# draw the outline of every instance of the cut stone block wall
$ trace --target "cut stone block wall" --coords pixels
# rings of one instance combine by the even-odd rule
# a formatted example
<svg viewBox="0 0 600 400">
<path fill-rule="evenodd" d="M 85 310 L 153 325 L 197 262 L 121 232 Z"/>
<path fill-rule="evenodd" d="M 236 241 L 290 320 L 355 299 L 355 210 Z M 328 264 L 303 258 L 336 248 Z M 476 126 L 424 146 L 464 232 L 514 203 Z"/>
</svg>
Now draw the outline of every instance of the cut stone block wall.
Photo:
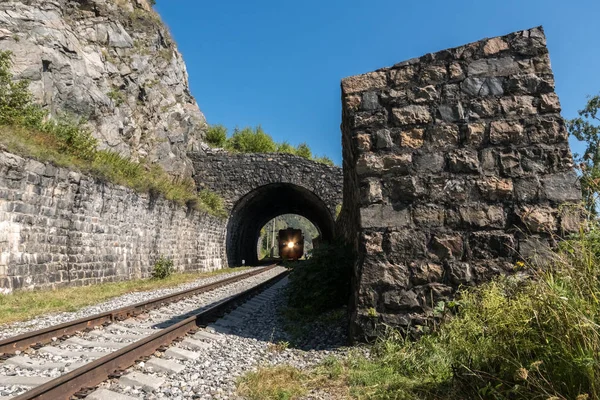
<svg viewBox="0 0 600 400">
<path fill-rule="evenodd" d="M 205 271 L 219 269 L 225 266 L 225 221 L 187 208 L 161 198 L 155 198 L 118 185 L 99 182 L 92 178 L 65 169 L 23 158 L 0 150 L 0 292 L 9 292 L 15 289 L 84 285 L 149 276 L 155 261 L 161 256 L 172 258 L 178 271 Z"/>
<path fill-rule="evenodd" d="M 552 246 L 556 235 L 578 228 L 578 210 L 560 205 L 580 202 L 580 193 L 554 82 L 543 28 L 535 28 L 427 55 L 369 73 L 344 79 L 342 83 L 343 110 L 344 204 L 341 219 L 344 234 L 355 246 L 359 256 L 355 271 L 352 325 L 354 338 L 372 337 L 383 324 L 414 329 L 431 322 L 434 306 L 440 301 L 450 299 L 459 286 L 477 284 L 495 275 L 512 272 L 515 261 L 543 255 Z"/>
</svg>

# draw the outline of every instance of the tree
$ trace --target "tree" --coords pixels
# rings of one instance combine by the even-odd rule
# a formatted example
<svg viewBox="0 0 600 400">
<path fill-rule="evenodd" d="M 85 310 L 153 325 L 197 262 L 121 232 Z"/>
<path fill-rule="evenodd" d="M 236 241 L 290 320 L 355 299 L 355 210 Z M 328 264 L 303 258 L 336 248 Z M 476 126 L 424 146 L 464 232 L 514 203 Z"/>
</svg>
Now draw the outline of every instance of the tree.
<svg viewBox="0 0 600 400">
<path fill-rule="evenodd" d="M 8 51 L 0 51 L 0 124 L 5 125 L 25 125 L 35 127 L 43 122 L 45 114 L 38 106 L 34 104 L 32 95 L 28 88 L 29 82 L 25 80 L 14 81 L 11 70 L 12 58 L 12 53 Z"/>
<path fill-rule="evenodd" d="M 587 103 L 584 109 L 578 111 L 579 117 L 571 120 L 567 121 L 567 127 L 570 133 L 579 140 L 585 143 L 586 147 L 585 151 L 583 155 L 575 154 L 574 157 L 581 174 L 581 183 L 584 202 L 587 210 L 593 215 L 597 215 L 597 209 L 599 197 L 600 179 L 600 95 L 589 98 Z"/>
<path fill-rule="evenodd" d="M 296 155 L 303 157 L 310 160 L 312 159 L 312 152 L 309 146 L 305 143 L 302 143 L 297 146 L 296 151 Z"/>
<path fill-rule="evenodd" d="M 317 157 L 313 160 L 315 161 L 326 165 L 332 166 L 336 165 L 335 164 L 332 159 L 327 156 L 323 155 L 325 156 Z"/>
<path fill-rule="evenodd" d="M 208 128 L 206 135 L 206 142 L 210 145 L 214 147 L 221 147 L 219 148 L 225 147 L 227 139 L 227 129 L 222 125 L 213 125 Z"/>
<path fill-rule="evenodd" d="M 265 133 L 262 128 L 259 126 L 253 129 L 248 127 L 241 130 L 235 129 L 232 137 L 228 140 L 227 145 L 228 149 L 235 151 L 247 153 L 271 153 L 276 151 L 276 145 L 271 136 Z"/>
<path fill-rule="evenodd" d="M 277 152 L 279 153 L 296 154 L 296 149 L 286 141 L 282 142 L 277 144 Z"/>
</svg>

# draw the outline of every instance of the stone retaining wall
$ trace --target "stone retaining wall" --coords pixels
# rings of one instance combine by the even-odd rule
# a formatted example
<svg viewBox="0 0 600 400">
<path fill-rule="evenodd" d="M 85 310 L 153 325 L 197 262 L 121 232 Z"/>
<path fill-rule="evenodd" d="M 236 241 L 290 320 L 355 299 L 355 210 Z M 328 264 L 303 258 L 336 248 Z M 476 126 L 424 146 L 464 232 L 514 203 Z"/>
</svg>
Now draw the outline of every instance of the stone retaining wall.
<svg viewBox="0 0 600 400">
<path fill-rule="evenodd" d="M 414 329 L 430 322 L 436 303 L 450 298 L 459 286 L 477 284 L 495 275 L 512 272 L 515 261 L 542 255 L 554 244 L 554 236 L 578 229 L 578 208 L 563 205 L 580 200 L 580 193 L 558 100 L 543 30 L 536 28 L 435 53 L 362 75 L 347 78 L 342 81 L 343 102 L 344 202 L 342 221 L 346 237 L 355 244 L 359 257 L 355 272 L 354 312 L 352 322 L 355 337 L 373 336 L 382 324 Z"/>
<path fill-rule="evenodd" d="M 161 256 L 172 258 L 178 271 L 205 271 L 219 269 L 225 266 L 225 221 L 146 194 L 139 194 L 128 188 L 108 183 L 103 183 L 84 175 L 0 151 L 0 292 L 9 292 L 15 289 L 83 285 L 149 276 L 154 262 Z"/>
</svg>

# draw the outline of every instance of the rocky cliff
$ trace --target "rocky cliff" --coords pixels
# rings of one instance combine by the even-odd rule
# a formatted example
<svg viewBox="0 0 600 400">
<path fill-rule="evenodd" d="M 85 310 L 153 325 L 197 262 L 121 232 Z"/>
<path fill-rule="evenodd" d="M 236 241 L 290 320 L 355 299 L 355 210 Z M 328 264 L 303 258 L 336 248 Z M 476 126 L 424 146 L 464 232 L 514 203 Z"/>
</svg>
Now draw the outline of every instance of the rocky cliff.
<svg viewBox="0 0 600 400">
<path fill-rule="evenodd" d="M 187 151 L 198 149 L 206 124 L 205 119 L 190 92 L 185 64 L 166 28 L 146 0 L 32 0 L 10 1 L 3 0 L 0 4 L 0 50 L 12 50 L 15 78 L 29 80 L 31 89 L 37 101 L 55 115 L 64 113 L 85 118 L 103 148 L 113 150 L 136 159 L 144 158 L 159 163 L 172 174 L 190 176 L 192 166 L 186 155 Z"/>
</svg>

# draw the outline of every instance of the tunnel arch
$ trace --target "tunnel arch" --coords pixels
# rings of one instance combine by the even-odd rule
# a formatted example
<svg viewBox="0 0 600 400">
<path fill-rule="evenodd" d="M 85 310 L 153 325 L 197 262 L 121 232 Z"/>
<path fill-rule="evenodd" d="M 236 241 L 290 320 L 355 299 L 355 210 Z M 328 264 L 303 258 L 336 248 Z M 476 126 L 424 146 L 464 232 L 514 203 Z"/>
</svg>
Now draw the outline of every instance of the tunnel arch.
<svg viewBox="0 0 600 400">
<path fill-rule="evenodd" d="M 334 237 L 335 221 L 331 211 L 327 204 L 314 193 L 306 188 L 290 183 L 272 183 L 255 188 L 241 198 L 237 202 L 232 208 L 227 226 L 227 237 L 226 242 L 228 262 L 230 266 L 239 266 L 244 259 L 247 265 L 254 265 L 258 262 L 257 251 L 257 246 L 260 230 L 268 221 L 277 216 L 285 214 L 296 214 L 305 217 L 315 225 L 324 241 L 330 240 Z"/>
</svg>

